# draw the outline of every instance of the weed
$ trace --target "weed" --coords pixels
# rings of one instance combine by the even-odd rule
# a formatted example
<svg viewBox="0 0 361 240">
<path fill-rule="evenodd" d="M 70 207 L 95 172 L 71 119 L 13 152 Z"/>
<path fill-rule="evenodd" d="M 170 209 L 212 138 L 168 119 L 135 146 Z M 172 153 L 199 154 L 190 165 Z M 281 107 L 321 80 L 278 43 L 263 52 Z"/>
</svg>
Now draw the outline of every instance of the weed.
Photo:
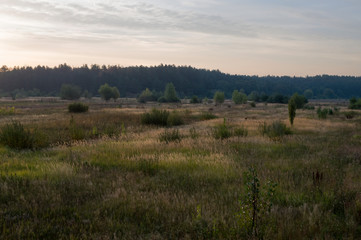
<svg viewBox="0 0 361 240">
<path fill-rule="evenodd" d="M 182 139 L 184 137 L 180 134 L 178 129 L 175 129 L 171 130 L 165 129 L 164 132 L 159 135 L 159 141 L 161 142 L 165 142 L 167 144 L 171 142 L 177 142 L 179 143 Z"/>
<path fill-rule="evenodd" d="M 189 129 L 190 136 L 192 139 L 196 139 L 200 136 L 199 135 L 197 132 L 195 127 L 191 127 L 193 128 Z"/>
</svg>

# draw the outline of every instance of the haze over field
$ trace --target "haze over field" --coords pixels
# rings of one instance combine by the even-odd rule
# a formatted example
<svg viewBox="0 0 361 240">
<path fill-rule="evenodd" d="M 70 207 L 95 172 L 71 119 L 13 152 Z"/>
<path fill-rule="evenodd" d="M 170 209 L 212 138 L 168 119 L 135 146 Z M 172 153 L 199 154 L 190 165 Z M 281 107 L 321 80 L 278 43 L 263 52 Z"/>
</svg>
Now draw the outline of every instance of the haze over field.
<svg viewBox="0 0 361 240">
<path fill-rule="evenodd" d="M 218 69 L 224 72 L 235 74 L 264 75 L 313 75 L 320 74 L 343 75 L 361 75 L 361 0 L 339 0 L 295 1 L 279 0 L 271 1 L 261 0 L 257 1 L 247 0 L 175 0 L 171 1 L 159 0 L 148 1 L 72 0 L 55 1 L 51 0 L 1 0 L 0 5 L 0 65 L 14 66 L 19 65 L 46 65 L 53 66 L 65 62 L 74 66 L 85 64 L 118 64 L 123 66 L 138 65 L 157 65 L 161 63 L 181 65 L 190 65 L 201 68 Z"/>
</svg>

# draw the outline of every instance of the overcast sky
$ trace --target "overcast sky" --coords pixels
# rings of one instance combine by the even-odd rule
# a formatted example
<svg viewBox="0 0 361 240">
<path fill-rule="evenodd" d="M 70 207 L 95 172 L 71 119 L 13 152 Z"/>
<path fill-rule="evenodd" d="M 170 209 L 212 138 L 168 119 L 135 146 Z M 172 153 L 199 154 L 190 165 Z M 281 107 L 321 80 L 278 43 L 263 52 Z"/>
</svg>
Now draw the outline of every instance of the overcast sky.
<svg viewBox="0 0 361 240">
<path fill-rule="evenodd" d="M 292 75 L 300 76 L 321 74 L 352 75 L 361 76 L 361 0 L 192 0 L 155 0 L 149 1 L 121 0 L 0 0 L 0 65 L 15 66 L 28 66 L 43 65 L 54 66 L 64 63 L 74 66 L 89 64 L 130 66 L 135 65 L 156 65 L 161 64 L 190 65 L 198 68 L 217 69 L 226 73 L 254 75 Z"/>
</svg>

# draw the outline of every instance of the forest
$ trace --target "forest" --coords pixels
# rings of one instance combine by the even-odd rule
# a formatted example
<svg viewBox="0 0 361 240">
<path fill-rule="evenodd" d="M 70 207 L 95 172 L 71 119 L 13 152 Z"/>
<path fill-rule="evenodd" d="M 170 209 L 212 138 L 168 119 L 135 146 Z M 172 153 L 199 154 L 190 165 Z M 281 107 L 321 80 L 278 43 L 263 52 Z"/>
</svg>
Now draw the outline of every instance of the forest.
<svg viewBox="0 0 361 240">
<path fill-rule="evenodd" d="M 349 76 L 338 76 L 322 75 L 302 77 L 278 76 L 260 76 L 232 75 L 223 73 L 218 70 L 197 69 L 190 66 L 161 65 L 148 67 L 144 66 L 123 67 L 115 66 L 84 65 L 80 67 L 71 67 L 65 63 L 53 68 L 45 66 L 29 67 L 16 67 L 10 68 L 3 66 L 0 70 L 0 96 L 10 96 L 16 94 L 20 97 L 35 96 L 58 96 L 63 84 L 72 84 L 80 87 L 82 91 L 97 96 L 99 87 L 105 83 L 118 88 L 121 97 L 137 97 L 144 89 L 148 88 L 153 91 L 163 91 L 167 83 L 172 82 L 177 90 L 178 95 L 182 98 L 196 95 L 200 97 L 212 97 L 216 91 L 224 91 L 227 98 L 231 97 L 233 90 L 242 90 L 247 94 L 253 92 L 270 95 L 278 93 L 289 96 L 296 92 L 304 95 L 309 99 L 327 99 L 360 97 L 361 77 Z"/>
</svg>

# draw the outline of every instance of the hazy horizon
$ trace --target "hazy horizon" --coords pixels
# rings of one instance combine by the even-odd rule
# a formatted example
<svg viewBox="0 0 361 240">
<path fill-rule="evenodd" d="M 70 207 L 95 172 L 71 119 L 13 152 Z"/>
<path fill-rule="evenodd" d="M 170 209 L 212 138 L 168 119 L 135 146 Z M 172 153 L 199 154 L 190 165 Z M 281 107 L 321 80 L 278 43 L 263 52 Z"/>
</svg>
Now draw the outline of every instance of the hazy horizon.
<svg viewBox="0 0 361 240">
<path fill-rule="evenodd" d="M 270 1 L 198 0 L 177 0 L 170 2 L 164 0 L 144 1 L 136 0 L 132 1 L 126 0 L 119 2 L 107 0 L 65 0 L 60 2 L 49 0 L 2 0 L 0 4 L 0 20 L 3 24 L 0 30 L 0 66 L 46 66 L 53 67 L 63 63 L 76 67 L 88 64 L 130 66 L 157 66 L 162 63 L 167 65 L 186 66 L 214 70 L 237 75 L 311 76 L 325 74 L 334 75 L 361 76 L 361 2 L 354 0 L 327 0 L 297 2 L 282 0 Z"/>
</svg>

